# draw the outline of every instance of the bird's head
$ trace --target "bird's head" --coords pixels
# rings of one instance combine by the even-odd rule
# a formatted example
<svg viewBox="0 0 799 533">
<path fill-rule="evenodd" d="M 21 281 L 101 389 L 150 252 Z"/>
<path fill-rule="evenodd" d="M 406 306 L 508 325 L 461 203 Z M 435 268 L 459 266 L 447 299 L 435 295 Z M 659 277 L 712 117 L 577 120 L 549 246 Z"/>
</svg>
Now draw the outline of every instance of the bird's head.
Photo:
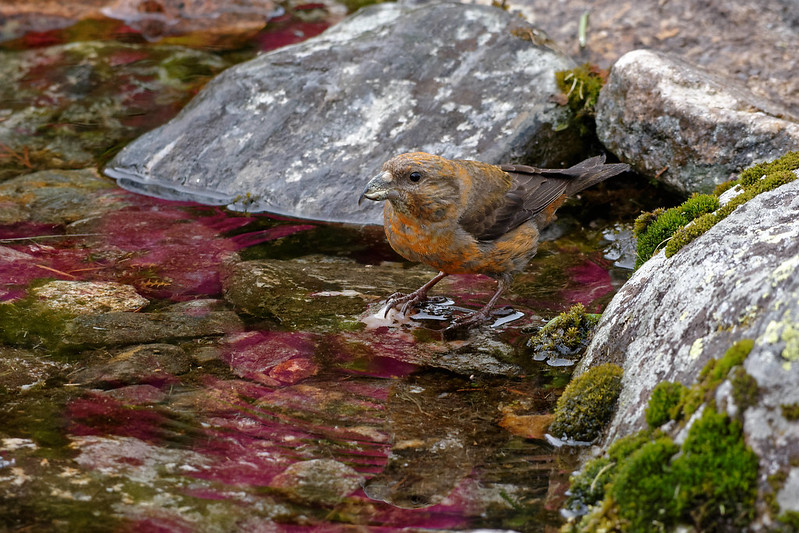
<svg viewBox="0 0 799 533">
<path fill-rule="evenodd" d="M 381 172 L 369 181 L 359 200 L 359 205 L 365 198 L 376 201 L 388 200 L 395 210 L 408 216 L 412 216 L 420 219 L 434 221 L 453 216 L 461 195 L 461 170 L 456 162 L 427 153 L 417 152 L 398 155 L 385 163 Z"/>
</svg>

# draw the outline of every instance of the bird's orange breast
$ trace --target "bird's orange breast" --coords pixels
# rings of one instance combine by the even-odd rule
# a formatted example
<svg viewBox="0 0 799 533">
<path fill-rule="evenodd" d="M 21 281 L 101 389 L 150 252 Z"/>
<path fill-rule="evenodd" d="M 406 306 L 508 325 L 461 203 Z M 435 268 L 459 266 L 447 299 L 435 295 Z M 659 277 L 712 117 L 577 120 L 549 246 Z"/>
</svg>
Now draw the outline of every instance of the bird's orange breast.
<svg viewBox="0 0 799 533">
<path fill-rule="evenodd" d="M 538 236 L 538 231 L 532 222 L 520 226 L 497 240 L 489 242 L 480 242 L 459 227 L 457 221 L 447 220 L 434 223 L 421 222 L 394 210 L 389 202 L 385 205 L 385 231 L 388 240 L 393 249 L 408 260 L 423 263 L 449 274 L 480 273 L 496 277 L 521 271 L 535 253 Z"/>
</svg>

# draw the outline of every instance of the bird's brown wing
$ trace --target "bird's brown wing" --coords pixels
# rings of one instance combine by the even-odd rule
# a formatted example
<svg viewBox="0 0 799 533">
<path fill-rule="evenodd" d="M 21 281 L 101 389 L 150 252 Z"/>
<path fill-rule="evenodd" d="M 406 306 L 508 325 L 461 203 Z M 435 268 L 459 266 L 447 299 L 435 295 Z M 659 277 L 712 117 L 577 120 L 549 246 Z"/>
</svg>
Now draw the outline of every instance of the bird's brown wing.
<svg viewBox="0 0 799 533">
<path fill-rule="evenodd" d="M 569 180 L 560 176 L 547 175 L 545 170 L 508 165 L 500 167 L 512 177 L 512 187 L 494 202 L 486 201 L 478 209 L 474 209 L 459 220 L 461 227 L 480 241 L 490 241 L 498 238 L 535 216 L 563 194 Z M 521 168 L 521 173 L 515 170 Z"/>
<path fill-rule="evenodd" d="M 604 164 L 605 156 L 596 156 L 566 169 L 543 169 L 521 165 L 501 165 L 500 169 L 512 176 L 512 185 L 501 200 L 483 208 L 480 213 L 472 213 L 460 221 L 462 227 L 481 241 L 488 241 L 496 239 L 534 217 L 541 212 L 563 195 L 572 195 L 605 179 L 629 169 L 627 164 Z"/>
</svg>

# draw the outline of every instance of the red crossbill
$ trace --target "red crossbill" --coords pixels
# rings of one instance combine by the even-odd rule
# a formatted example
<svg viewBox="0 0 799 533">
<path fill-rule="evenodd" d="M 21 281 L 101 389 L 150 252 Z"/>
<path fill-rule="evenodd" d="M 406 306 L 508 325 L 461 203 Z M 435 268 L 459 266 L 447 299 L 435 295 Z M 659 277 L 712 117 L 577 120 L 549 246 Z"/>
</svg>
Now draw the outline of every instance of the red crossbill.
<svg viewBox="0 0 799 533">
<path fill-rule="evenodd" d="M 379 174 L 369 181 L 359 200 L 386 201 L 384 211 L 385 233 L 392 248 L 407 260 L 424 263 L 439 270 L 439 274 L 417 290 L 407 295 L 396 293 L 389 298 L 386 310 L 401 305 L 401 314 L 426 299 L 428 291 L 439 281 L 449 274 L 480 273 L 498 280 L 497 290 L 483 308 L 449 327 L 461 327 L 484 322 L 503 291 L 510 285 L 515 274 L 522 271 L 536 253 L 540 230 L 553 220 L 555 211 L 571 195 L 629 169 L 627 164 L 605 164 L 604 156 L 593 157 L 567 169 L 542 169 L 520 165 L 493 165 L 471 160 L 450 160 L 424 152 L 401 154 L 386 162 Z"/>
</svg>

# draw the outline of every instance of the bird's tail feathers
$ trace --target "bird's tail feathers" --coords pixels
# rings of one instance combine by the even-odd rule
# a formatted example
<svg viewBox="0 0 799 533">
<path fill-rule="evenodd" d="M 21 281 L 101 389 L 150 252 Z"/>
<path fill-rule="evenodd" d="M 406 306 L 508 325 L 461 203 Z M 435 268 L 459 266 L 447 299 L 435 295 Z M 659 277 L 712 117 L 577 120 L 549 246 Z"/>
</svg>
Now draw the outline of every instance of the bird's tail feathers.
<svg viewBox="0 0 799 533">
<path fill-rule="evenodd" d="M 630 166 L 623 163 L 605 164 L 605 155 L 593 157 L 569 168 L 558 171 L 558 173 L 575 177 L 568 182 L 565 194 L 571 196 L 608 178 L 629 170 Z"/>
</svg>

